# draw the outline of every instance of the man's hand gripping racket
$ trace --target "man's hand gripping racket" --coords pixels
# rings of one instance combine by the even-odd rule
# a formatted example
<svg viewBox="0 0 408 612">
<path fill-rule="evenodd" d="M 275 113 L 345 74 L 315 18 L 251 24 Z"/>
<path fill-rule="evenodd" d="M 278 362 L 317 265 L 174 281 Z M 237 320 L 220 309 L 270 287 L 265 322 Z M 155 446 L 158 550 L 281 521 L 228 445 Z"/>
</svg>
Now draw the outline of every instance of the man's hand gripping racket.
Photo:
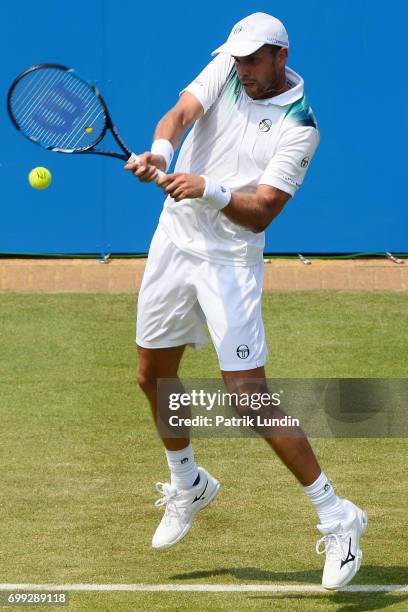
<svg viewBox="0 0 408 612">
<path fill-rule="evenodd" d="M 28 68 L 16 78 L 8 91 L 7 106 L 10 118 L 16 128 L 27 138 L 46 149 L 60 153 L 73 154 L 96 154 L 118 158 L 132 164 L 144 163 L 144 155 L 142 159 L 126 146 L 113 124 L 106 105 L 96 86 L 83 80 L 70 68 L 55 64 L 42 64 Z M 123 153 L 95 148 L 104 138 L 109 129 Z M 159 169 L 152 178 L 157 181 L 166 174 Z"/>
</svg>

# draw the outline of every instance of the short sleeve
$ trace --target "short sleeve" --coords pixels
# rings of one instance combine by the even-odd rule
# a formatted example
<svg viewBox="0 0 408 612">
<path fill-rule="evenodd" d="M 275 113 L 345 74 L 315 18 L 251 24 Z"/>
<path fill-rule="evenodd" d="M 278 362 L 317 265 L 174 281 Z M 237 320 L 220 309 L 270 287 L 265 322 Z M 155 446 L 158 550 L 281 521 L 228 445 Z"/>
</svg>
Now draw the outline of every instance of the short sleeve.
<svg viewBox="0 0 408 612">
<path fill-rule="evenodd" d="M 277 188 L 293 196 L 302 184 L 305 176 L 317 147 L 320 139 L 318 130 L 313 127 L 296 125 L 285 130 L 281 136 L 276 151 L 274 155 L 268 164 L 258 184 L 266 184 Z"/>
<path fill-rule="evenodd" d="M 234 61 L 232 57 L 226 54 L 221 53 L 204 68 L 197 78 L 183 89 L 180 94 L 186 91 L 194 95 L 199 101 L 203 107 L 205 114 L 218 97 L 234 65 Z"/>
</svg>

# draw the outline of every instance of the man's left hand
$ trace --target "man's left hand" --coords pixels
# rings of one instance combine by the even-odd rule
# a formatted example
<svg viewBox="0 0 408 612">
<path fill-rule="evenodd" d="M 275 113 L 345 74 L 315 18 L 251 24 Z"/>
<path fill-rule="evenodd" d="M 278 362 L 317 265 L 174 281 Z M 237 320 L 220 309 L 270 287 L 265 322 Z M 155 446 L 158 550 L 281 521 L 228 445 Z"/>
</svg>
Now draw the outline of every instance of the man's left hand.
<svg viewBox="0 0 408 612">
<path fill-rule="evenodd" d="M 158 180 L 157 185 L 163 189 L 168 194 L 177 202 L 187 198 L 197 198 L 202 197 L 205 187 L 205 180 L 201 176 L 184 173 L 175 173 L 171 174 L 168 174 Z"/>
</svg>

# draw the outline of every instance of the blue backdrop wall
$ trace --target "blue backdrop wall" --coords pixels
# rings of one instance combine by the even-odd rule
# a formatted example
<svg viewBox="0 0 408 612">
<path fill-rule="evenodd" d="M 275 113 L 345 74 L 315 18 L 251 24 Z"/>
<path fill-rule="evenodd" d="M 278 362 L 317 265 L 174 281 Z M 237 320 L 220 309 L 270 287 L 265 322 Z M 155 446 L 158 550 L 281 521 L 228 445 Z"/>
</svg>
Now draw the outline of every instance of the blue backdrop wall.
<svg viewBox="0 0 408 612">
<path fill-rule="evenodd" d="M 407 118 L 406 105 L 408 86 L 402 59 L 406 57 L 407 4 L 399 1 L 360 0 L 341 2 L 334 0 L 295 0 L 284 3 L 243 1 L 223 2 L 207 0 L 203 9 L 188 1 L 151 3 L 130 1 L 94 0 L 62 2 L 44 0 L 38 5 L 22 0 L 3 9 L 0 42 L 2 62 L 0 89 L 2 100 L 0 134 L 0 253 L 146 253 L 163 203 L 161 192 L 153 185 L 144 186 L 123 171 L 121 161 L 94 157 L 57 155 L 40 149 L 18 134 L 8 120 L 5 103 L 8 86 L 17 74 L 34 63 L 55 62 L 72 66 L 100 87 L 123 138 L 136 151 L 148 149 L 157 119 L 176 101 L 179 90 L 210 60 L 210 51 L 222 43 L 235 21 L 256 10 L 273 13 L 287 25 L 291 43 L 289 65 L 304 76 L 307 94 L 319 122 L 322 139 L 302 189 L 268 230 L 266 252 L 408 252 L 408 208 L 401 184 L 406 163 Z M 31 168 L 42 165 L 53 171 L 53 185 L 41 193 L 30 188 L 26 177 Z"/>
</svg>

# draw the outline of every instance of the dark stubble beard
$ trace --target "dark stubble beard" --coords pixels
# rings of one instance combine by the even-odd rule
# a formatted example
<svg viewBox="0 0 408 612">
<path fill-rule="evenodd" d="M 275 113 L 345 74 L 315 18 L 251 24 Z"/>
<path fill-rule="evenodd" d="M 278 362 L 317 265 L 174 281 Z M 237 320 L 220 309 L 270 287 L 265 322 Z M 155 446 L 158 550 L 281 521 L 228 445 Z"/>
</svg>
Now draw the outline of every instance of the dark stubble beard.
<svg viewBox="0 0 408 612">
<path fill-rule="evenodd" d="M 289 89 L 286 79 L 286 75 L 284 70 L 276 79 L 272 85 L 257 92 L 253 99 L 268 99 L 279 95 L 283 93 Z"/>
</svg>

